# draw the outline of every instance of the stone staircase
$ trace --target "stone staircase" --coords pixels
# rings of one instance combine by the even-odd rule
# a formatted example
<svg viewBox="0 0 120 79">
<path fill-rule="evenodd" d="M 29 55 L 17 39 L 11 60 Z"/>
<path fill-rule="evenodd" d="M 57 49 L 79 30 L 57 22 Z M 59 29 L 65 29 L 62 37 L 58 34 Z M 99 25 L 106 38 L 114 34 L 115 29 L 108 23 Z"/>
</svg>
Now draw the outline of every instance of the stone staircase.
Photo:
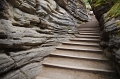
<svg viewBox="0 0 120 79">
<path fill-rule="evenodd" d="M 116 73 L 112 67 L 111 68 L 110 62 L 103 54 L 102 48 L 101 50 L 99 43 L 100 41 L 100 27 L 99 29 L 98 24 L 95 20 L 95 22 L 89 22 L 79 27 L 78 26 L 79 32 L 79 34 L 75 34 L 76 38 L 72 38 L 68 40 L 70 41 L 62 42 L 63 43 L 59 46 L 55 48 L 57 49 L 52 53 L 51 52 L 50 56 L 45 59 L 44 59 L 42 63 L 43 67 L 41 71 L 35 78 L 36 79 L 118 79 Z"/>
</svg>

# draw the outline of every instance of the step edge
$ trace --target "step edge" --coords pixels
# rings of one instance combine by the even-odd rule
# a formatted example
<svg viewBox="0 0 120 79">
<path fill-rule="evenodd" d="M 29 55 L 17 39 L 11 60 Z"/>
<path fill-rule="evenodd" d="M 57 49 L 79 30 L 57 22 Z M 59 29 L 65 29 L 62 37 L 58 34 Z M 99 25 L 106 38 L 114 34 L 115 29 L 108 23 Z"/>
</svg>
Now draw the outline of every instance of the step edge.
<svg viewBox="0 0 120 79">
<path fill-rule="evenodd" d="M 96 41 L 100 41 L 100 39 L 88 39 L 84 38 L 86 39 L 75 38 L 71 38 L 68 40 L 84 40 L 93 41 L 91 40 Z"/>
<path fill-rule="evenodd" d="M 50 66 L 54 67 L 63 68 L 76 70 L 80 70 L 87 71 L 98 72 L 102 72 L 111 73 L 115 73 L 115 71 L 111 70 L 103 69 L 91 68 L 80 67 L 70 66 L 62 65 L 54 64 L 43 62 L 42 65 L 46 66 Z"/>
<path fill-rule="evenodd" d="M 89 35 L 81 35 L 79 34 L 74 36 L 82 37 L 84 36 L 87 37 L 99 37 L 101 36 Z"/>
<path fill-rule="evenodd" d="M 102 30 L 98 30 L 86 29 L 77 29 L 80 31 L 91 31 L 96 32 L 100 32 Z"/>
<path fill-rule="evenodd" d="M 83 34 L 96 34 L 100 35 L 100 33 L 80 33 Z"/>
<path fill-rule="evenodd" d="M 74 56 L 70 55 L 72 56 L 68 55 L 64 55 L 60 54 L 51 53 L 50 56 L 55 56 L 64 57 L 77 59 L 82 59 L 89 60 L 102 61 L 108 61 L 110 60 L 103 58 L 105 59 L 100 58 L 96 58 L 88 57 L 82 57 Z"/>
<path fill-rule="evenodd" d="M 95 40 L 97 39 L 94 40 L 90 39 L 92 40 L 80 39 L 68 39 L 71 41 L 84 41 L 95 42 L 100 42 L 100 40 Z"/>
<path fill-rule="evenodd" d="M 49 78 L 41 76 L 37 75 L 39 76 L 37 76 L 33 79 L 52 79 L 50 78 Z"/>
<path fill-rule="evenodd" d="M 82 30 L 78 32 L 81 33 L 81 32 L 84 33 L 100 33 L 100 30 L 99 32 L 97 31 L 88 31 Z"/>
<path fill-rule="evenodd" d="M 101 36 L 98 34 L 83 34 L 79 33 L 79 35 L 90 36 L 88 35 L 93 36 Z"/>
<path fill-rule="evenodd" d="M 75 45 L 88 46 L 96 46 L 97 47 L 101 45 L 97 44 L 84 44 L 76 43 L 66 42 L 62 42 L 62 44 Z"/>
<path fill-rule="evenodd" d="M 89 51 L 93 52 L 91 51 L 96 52 L 102 52 L 102 50 L 91 50 L 87 49 L 83 50 L 84 49 L 79 49 L 67 48 L 60 47 L 56 47 L 56 49 L 61 49 L 68 50 L 72 50 L 85 51 Z"/>
<path fill-rule="evenodd" d="M 77 38 L 94 38 L 98 39 L 99 38 L 100 40 L 100 37 L 90 36 L 85 36 L 73 35 Z"/>
</svg>

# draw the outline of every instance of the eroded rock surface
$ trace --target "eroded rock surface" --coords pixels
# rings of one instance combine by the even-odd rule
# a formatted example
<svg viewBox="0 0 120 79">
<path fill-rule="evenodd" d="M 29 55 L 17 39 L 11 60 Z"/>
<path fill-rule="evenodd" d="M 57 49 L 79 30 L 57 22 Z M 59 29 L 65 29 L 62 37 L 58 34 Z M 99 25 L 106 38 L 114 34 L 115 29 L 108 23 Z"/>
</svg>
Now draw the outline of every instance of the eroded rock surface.
<svg viewBox="0 0 120 79">
<path fill-rule="evenodd" d="M 53 51 L 55 46 L 59 44 L 62 41 L 66 40 L 70 37 L 74 37 L 73 36 L 72 34 L 77 33 L 76 25 L 77 27 L 81 22 L 89 20 L 88 19 L 85 7 L 85 5 L 82 0 L 1 0 L 0 3 L 0 65 L 0 75 L 1 73 L 0 79 L 32 79 L 41 70 L 40 61 L 46 56 Z"/>
</svg>

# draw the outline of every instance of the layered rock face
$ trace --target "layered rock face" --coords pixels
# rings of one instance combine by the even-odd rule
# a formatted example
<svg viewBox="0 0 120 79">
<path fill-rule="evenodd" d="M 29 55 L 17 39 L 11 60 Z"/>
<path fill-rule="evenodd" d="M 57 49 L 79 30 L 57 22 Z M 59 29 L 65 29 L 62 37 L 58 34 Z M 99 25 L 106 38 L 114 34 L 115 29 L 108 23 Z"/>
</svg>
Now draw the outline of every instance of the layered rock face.
<svg viewBox="0 0 120 79">
<path fill-rule="evenodd" d="M 97 19 L 99 20 L 102 32 L 101 35 L 101 45 L 103 46 L 105 54 L 112 60 L 114 66 L 119 73 L 120 75 L 120 1 L 118 0 L 89 0 L 90 3 L 92 7 Z"/>
<path fill-rule="evenodd" d="M 77 26 L 83 21 L 87 21 L 88 19 L 85 7 L 85 5 L 82 0 L 0 0 L 0 75 L 1 73 L 0 79 L 31 79 L 40 72 L 41 68 L 41 66 L 40 61 L 46 56 L 53 51 L 55 46 L 60 42 L 66 40 L 73 35 L 68 34 L 71 33 L 76 33 L 77 31 L 76 26 Z"/>
</svg>

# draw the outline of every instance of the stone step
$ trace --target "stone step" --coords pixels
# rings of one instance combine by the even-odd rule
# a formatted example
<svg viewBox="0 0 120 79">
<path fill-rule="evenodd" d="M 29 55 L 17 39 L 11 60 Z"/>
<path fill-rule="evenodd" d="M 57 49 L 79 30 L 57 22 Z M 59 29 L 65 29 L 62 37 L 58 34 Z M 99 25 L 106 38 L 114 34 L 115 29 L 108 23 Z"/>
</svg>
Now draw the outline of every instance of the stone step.
<svg viewBox="0 0 120 79">
<path fill-rule="evenodd" d="M 91 57 L 79 56 L 69 55 L 58 53 L 60 54 L 56 53 L 51 53 L 50 56 L 53 57 L 63 57 L 67 58 L 80 59 L 90 60 L 99 61 L 110 61 L 106 58 L 99 58 L 101 57 L 97 58 L 95 57 Z"/>
<path fill-rule="evenodd" d="M 67 42 L 62 42 L 62 44 L 72 45 L 76 45 L 87 46 L 100 46 L 99 43 L 89 42 L 83 42 L 71 41 L 65 41 Z"/>
<path fill-rule="evenodd" d="M 80 28 L 77 30 L 100 30 L 100 28 L 95 27 L 91 28 L 87 27 L 89 28 Z"/>
<path fill-rule="evenodd" d="M 77 27 L 78 29 L 85 28 L 93 28 L 100 29 L 100 27 L 86 27 L 81 26 Z"/>
<path fill-rule="evenodd" d="M 76 34 L 74 35 L 78 38 L 93 38 L 100 39 L 100 36 L 87 35 L 82 35 Z"/>
<path fill-rule="evenodd" d="M 100 40 L 101 39 L 97 39 L 93 38 L 95 39 L 91 38 L 72 38 L 68 40 L 73 41 L 78 41 L 91 42 L 98 42 L 99 44 Z"/>
<path fill-rule="evenodd" d="M 79 33 L 102 33 L 99 31 L 81 31 L 83 30 L 79 31 Z"/>
<path fill-rule="evenodd" d="M 80 31 L 91 31 L 100 32 L 100 29 L 94 29 L 86 28 L 77 29 Z"/>
<path fill-rule="evenodd" d="M 81 46 L 77 46 L 73 45 L 75 46 L 67 45 L 63 45 L 56 47 L 56 49 L 69 50 L 82 51 L 86 51 L 90 52 L 88 51 L 93 52 L 100 52 L 101 54 L 102 50 L 100 50 L 100 48 L 93 47 L 95 48 L 91 47 Z"/>
<path fill-rule="evenodd" d="M 100 28 L 99 25 L 98 21 L 90 21 L 92 22 L 88 22 L 84 24 L 82 24 L 78 27 L 76 28 Z"/>
<path fill-rule="evenodd" d="M 89 36 L 93 37 L 91 36 L 96 37 L 100 37 L 100 35 L 94 35 L 90 34 L 86 35 L 88 34 L 84 34 L 80 33 L 82 34 L 76 34 L 74 35 L 83 36 Z"/>
<path fill-rule="evenodd" d="M 77 70 L 86 71 L 97 72 L 110 73 L 114 73 L 116 72 L 112 70 L 102 69 L 96 68 L 98 69 L 94 68 L 90 68 L 82 67 L 70 66 L 69 64 L 69 66 L 57 64 L 49 63 L 43 63 L 43 65 L 49 67 L 49 66 L 54 67 L 61 68 L 70 69 Z"/>
<path fill-rule="evenodd" d="M 87 72 L 80 70 L 74 70 L 70 68 L 68 69 L 61 67 L 62 68 L 58 67 L 50 67 L 52 66 L 46 67 L 44 66 L 42 70 L 38 76 L 36 77 L 40 77 L 41 76 L 53 79 L 118 79 L 116 77 L 118 76 L 114 76 L 110 74 L 109 75 L 104 73 L 89 72 Z"/>
<path fill-rule="evenodd" d="M 108 63 L 109 62 L 97 61 L 92 60 L 80 59 L 69 58 L 61 57 L 48 57 L 48 58 L 44 60 L 43 65 L 46 65 L 55 67 L 59 66 L 57 67 L 69 68 L 73 69 L 77 70 L 75 69 L 79 70 L 90 71 L 102 72 L 106 72 L 110 73 L 108 72 L 113 73 L 114 72 L 112 68 Z"/>
<path fill-rule="evenodd" d="M 82 24 L 81 26 L 77 28 L 79 30 L 79 34 L 80 35 L 76 36 L 81 38 L 72 38 L 68 40 L 70 41 L 64 42 L 59 46 L 55 48 L 57 49 L 46 58 L 42 61 L 42 66 L 43 66 L 41 71 L 37 76 L 35 79 L 119 79 L 116 73 L 113 69 L 109 63 L 110 63 L 108 59 L 104 57 L 102 50 L 101 50 L 99 45 L 100 39 L 100 31 L 101 33 L 99 26 L 98 28 L 99 24 L 97 21 L 94 21 L 90 22 L 85 23 L 87 24 Z"/>
<path fill-rule="evenodd" d="M 101 33 L 101 31 L 99 30 L 78 30 L 79 32 L 90 33 Z"/>
<path fill-rule="evenodd" d="M 103 54 L 103 53 L 94 52 L 86 51 L 82 51 L 68 50 L 55 50 L 52 54 L 66 55 L 69 56 L 82 57 L 84 57 L 93 58 L 93 57 L 97 59 L 97 58 L 100 59 L 106 60 L 106 59 Z"/>
<path fill-rule="evenodd" d="M 38 76 L 34 79 L 50 79 L 52 78 L 47 78 Z"/>
<path fill-rule="evenodd" d="M 89 35 L 100 36 L 100 33 L 78 33 L 81 35 Z"/>
<path fill-rule="evenodd" d="M 83 46 L 73 45 L 67 45 L 63 44 L 65 45 L 61 45 L 55 48 L 58 49 L 62 49 L 67 50 L 71 50 L 84 51 L 89 51 L 98 52 L 102 52 L 102 50 L 98 47 L 87 46 Z"/>
</svg>

